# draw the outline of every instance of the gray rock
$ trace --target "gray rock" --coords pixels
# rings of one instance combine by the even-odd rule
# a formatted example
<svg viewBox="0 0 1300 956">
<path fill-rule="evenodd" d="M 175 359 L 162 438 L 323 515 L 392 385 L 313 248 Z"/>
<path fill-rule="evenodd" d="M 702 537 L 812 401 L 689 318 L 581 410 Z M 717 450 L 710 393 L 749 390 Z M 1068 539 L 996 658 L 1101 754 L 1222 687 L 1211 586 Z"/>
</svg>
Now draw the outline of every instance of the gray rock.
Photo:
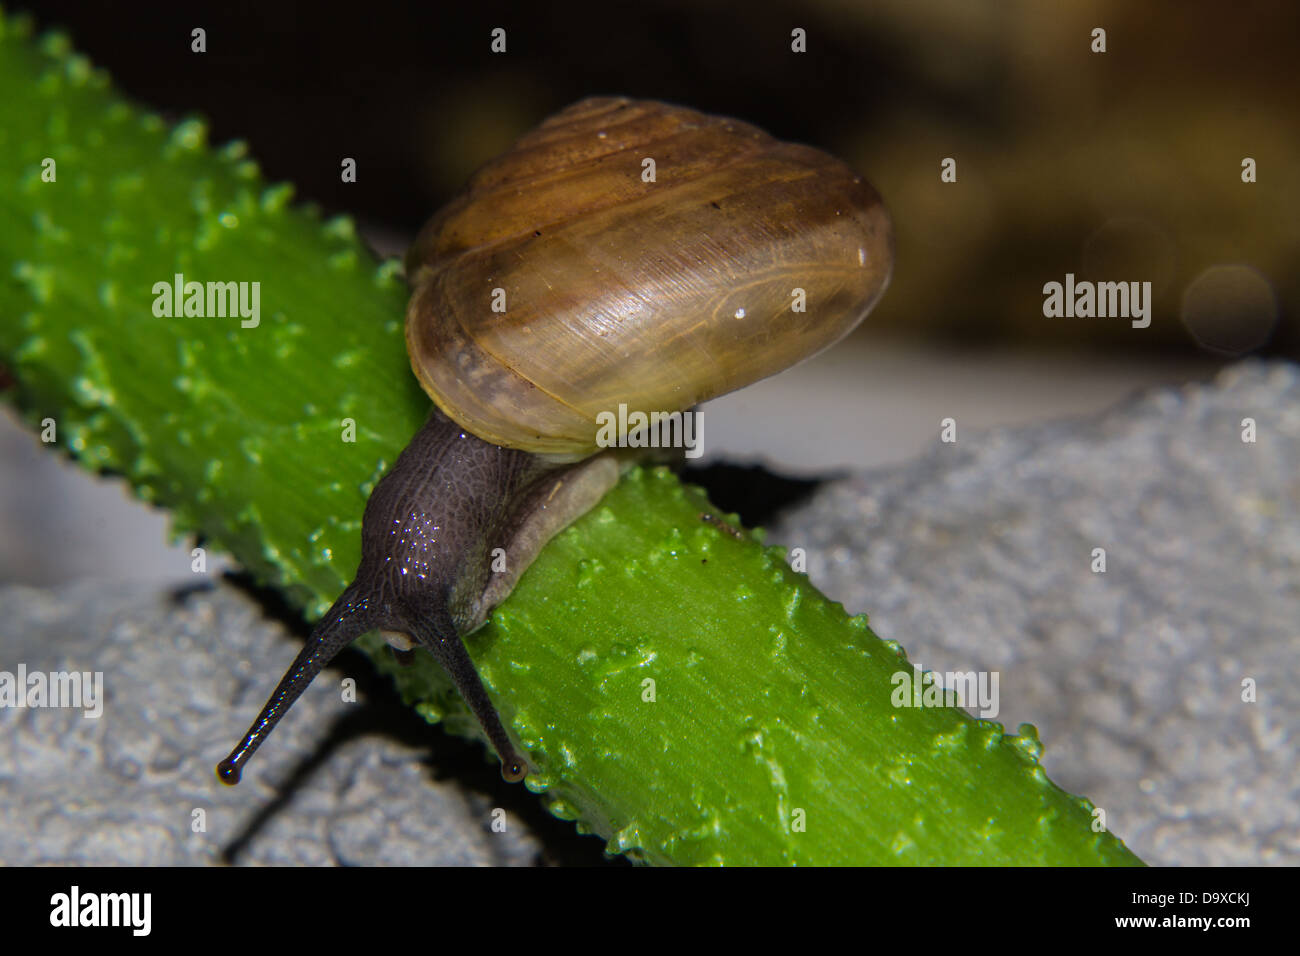
<svg viewBox="0 0 1300 956">
<path fill-rule="evenodd" d="M 437 781 L 427 765 L 437 734 L 416 717 L 409 741 L 384 733 L 356 734 L 318 754 L 331 728 L 366 704 L 342 702 L 340 670 L 332 669 L 303 696 L 235 789 L 218 783 L 212 768 L 241 736 L 299 646 L 254 600 L 229 583 L 176 598 L 149 585 L 111 585 L 90 580 L 46 591 L 17 585 L 0 589 L 0 670 L 99 671 L 105 676 L 103 716 L 88 718 L 81 710 L 0 708 L 0 864 L 189 865 L 233 861 L 254 864 L 532 864 L 543 851 L 537 837 L 510 805 L 504 834 L 490 829 L 495 795 L 455 777 Z M 480 757 L 485 781 L 498 777 L 494 765 Z M 531 809 L 536 798 L 521 793 L 510 798 Z M 195 832 L 196 811 L 202 811 L 205 831 Z M 383 677 L 375 685 L 392 695 Z M 442 735 L 442 747 L 458 745 Z"/>
<path fill-rule="evenodd" d="M 1300 372 L 1294 364 L 1242 363 L 1210 384 L 1152 391 L 1092 420 L 969 433 L 960 430 L 956 444 L 940 444 L 907 466 L 831 482 L 770 530 L 768 543 L 806 549 L 811 580 L 852 612 L 869 612 L 875 633 L 902 644 L 914 664 L 935 672 L 999 671 L 1001 723 L 1034 723 L 1047 747 L 1042 762 L 1053 781 L 1106 809 L 1109 828 L 1152 865 L 1300 864 L 1300 416 Z M 1257 422 L 1257 442 L 1242 442 L 1244 418 Z M 1094 548 L 1105 548 L 1106 573 L 1092 572 Z M 1243 702 L 1243 680 L 1256 683 L 1257 701 Z"/>
<path fill-rule="evenodd" d="M 1053 780 L 1105 808 L 1109 826 L 1151 864 L 1300 863 L 1300 764 L 1295 753 L 1300 707 L 1300 574 L 1300 375 L 1292 365 L 1242 365 L 1213 385 L 1152 392 L 1094 420 L 966 433 L 909 465 L 830 484 L 771 531 L 769 541 L 807 550 L 812 580 L 853 611 L 870 611 L 877 634 L 900 641 L 914 662 L 934 671 L 997 670 L 1001 676 L 999 721 L 1035 723 L 1047 745 L 1043 760 Z M 93 720 L 74 710 L 0 708 L 0 864 L 155 864 L 318 864 L 533 863 L 552 849 L 538 833 L 553 823 L 562 844 L 601 845 L 546 817 L 534 796 L 504 785 L 480 748 L 447 738 L 397 706 L 383 677 L 368 686 L 391 710 L 372 732 L 336 733 L 367 705 L 363 662 L 351 672 L 363 685 L 360 705 L 342 702 L 335 668 L 306 693 L 236 789 L 221 787 L 211 769 L 240 736 L 299 645 L 255 601 L 227 583 L 175 599 L 155 586 L 88 581 L 49 589 L 0 587 L 0 670 L 100 670 L 106 677 L 104 716 Z M 499 804 L 507 810 L 507 833 L 490 832 L 490 813 Z M 1258 442 L 1242 444 L 1241 419 L 1258 421 Z M 437 780 L 429 765 L 445 767 L 460 747 L 459 770 Z M 1092 550 L 1106 548 L 1107 573 L 1092 573 Z M 1258 683 L 1258 702 L 1242 702 L 1244 678 Z M 195 810 L 204 810 L 206 831 L 193 832 Z"/>
</svg>

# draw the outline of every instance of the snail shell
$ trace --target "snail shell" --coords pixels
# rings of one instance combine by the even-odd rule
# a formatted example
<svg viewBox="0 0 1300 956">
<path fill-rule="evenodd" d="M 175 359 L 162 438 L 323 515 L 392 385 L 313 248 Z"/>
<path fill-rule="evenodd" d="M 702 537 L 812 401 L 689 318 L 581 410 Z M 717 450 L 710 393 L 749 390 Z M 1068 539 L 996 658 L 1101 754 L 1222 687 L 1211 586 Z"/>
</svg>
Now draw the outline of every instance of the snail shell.
<svg viewBox="0 0 1300 956">
<path fill-rule="evenodd" d="M 597 451 L 598 413 L 626 404 L 631 410 L 677 412 L 780 371 L 837 342 L 857 325 L 885 290 L 894 260 L 891 224 L 877 192 L 844 163 L 814 148 L 781 142 L 746 123 L 657 102 L 592 97 L 563 110 L 520 139 L 510 151 L 480 169 L 460 194 L 425 226 L 406 260 L 413 291 L 407 315 L 407 343 L 413 370 L 431 399 L 456 423 L 493 444 L 567 458 L 579 458 Z M 657 182 L 642 181 L 643 159 L 654 158 Z M 795 288 L 806 292 L 806 312 L 792 311 Z M 494 289 L 505 290 L 505 311 L 492 311 Z"/>
</svg>

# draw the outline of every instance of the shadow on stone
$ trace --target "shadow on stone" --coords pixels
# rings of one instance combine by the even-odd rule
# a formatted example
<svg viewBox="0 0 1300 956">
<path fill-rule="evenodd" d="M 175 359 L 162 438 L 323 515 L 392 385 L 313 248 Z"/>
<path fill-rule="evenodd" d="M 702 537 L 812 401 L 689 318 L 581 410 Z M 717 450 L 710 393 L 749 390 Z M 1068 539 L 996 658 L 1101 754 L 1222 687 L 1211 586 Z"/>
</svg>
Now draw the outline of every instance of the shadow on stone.
<svg viewBox="0 0 1300 956">
<path fill-rule="evenodd" d="M 745 528 L 767 527 L 781 511 L 806 502 L 824 482 L 844 477 L 841 473 L 815 479 L 802 479 L 778 475 L 761 466 L 747 466 L 722 463 L 700 467 L 688 467 L 679 472 L 683 481 L 703 488 L 712 502 L 723 512 L 737 514 Z"/>
</svg>

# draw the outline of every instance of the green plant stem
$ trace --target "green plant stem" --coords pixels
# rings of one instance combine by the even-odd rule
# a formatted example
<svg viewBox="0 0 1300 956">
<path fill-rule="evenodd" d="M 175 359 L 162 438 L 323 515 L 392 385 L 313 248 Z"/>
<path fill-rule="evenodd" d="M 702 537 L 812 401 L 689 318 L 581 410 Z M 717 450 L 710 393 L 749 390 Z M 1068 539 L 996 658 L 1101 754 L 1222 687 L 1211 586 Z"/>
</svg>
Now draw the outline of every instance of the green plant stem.
<svg viewBox="0 0 1300 956">
<path fill-rule="evenodd" d="M 395 263 L 375 263 L 345 218 L 322 222 L 313 210 L 290 207 L 288 186 L 266 186 L 241 143 L 209 150 L 202 122 L 191 119 L 172 127 L 118 99 L 105 79 L 58 34 L 34 40 L 25 21 L 0 13 L 0 358 L 18 383 L 8 396 L 34 428 L 53 418 L 59 444 L 90 469 L 121 473 L 139 496 L 171 511 L 176 535 L 199 534 L 208 547 L 224 549 L 315 618 L 338 595 L 358 563 L 360 518 L 369 490 L 421 423 L 429 407 L 408 369 L 401 330 L 407 293 Z M 699 517 L 712 508 L 703 496 L 662 471 L 634 471 L 602 504 L 549 546 L 489 624 L 467 641 L 487 687 L 538 771 L 528 781 L 556 813 L 639 860 L 658 863 L 909 863 L 1132 864 L 1139 862 L 1116 837 L 1092 831 L 1092 806 L 1046 780 L 1031 727 L 1015 737 L 954 707 L 895 708 L 893 676 L 912 672 L 902 653 L 790 570 L 781 551 L 724 533 Z M 261 322 L 244 329 L 238 317 L 158 317 L 153 288 L 180 273 L 189 281 L 259 281 Z M 462 735 L 480 735 L 443 674 L 427 657 L 399 672 L 372 634 L 360 643 L 421 713 Z M 272 775 L 279 753 L 272 739 L 249 770 Z M 44 160 L 55 161 L 55 181 L 43 179 Z"/>
</svg>

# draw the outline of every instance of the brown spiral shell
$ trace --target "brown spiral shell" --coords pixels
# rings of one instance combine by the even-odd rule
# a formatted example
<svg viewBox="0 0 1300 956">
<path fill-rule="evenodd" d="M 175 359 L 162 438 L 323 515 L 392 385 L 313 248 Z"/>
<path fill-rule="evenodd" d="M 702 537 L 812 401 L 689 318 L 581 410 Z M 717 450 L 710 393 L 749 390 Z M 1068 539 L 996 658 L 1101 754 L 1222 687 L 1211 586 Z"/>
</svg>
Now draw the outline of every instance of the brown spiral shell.
<svg viewBox="0 0 1300 956">
<path fill-rule="evenodd" d="M 830 346 L 855 327 L 880 297 L 892 272 L 893 244 L 889 218 L 876 191 L 841 161 L 810 147 L 780 142 L 745 122 L 652 101 L 590 97 L 551 117 L 474 175 L 464 189 L 424 227 L 406 258 L 413 291 L 406 320 L 411 364 L 424 389 L 448 416 L 489 443 L 578 458 L 597 451 L 597 415 L 603 411 L 678 411 L 774 374 Z M 643 159 L 654 158 L 657 182 L 643 182 Z M 806 292 L 806 312 L 792 311 L 795 287 Z M 492 311 L 494 289 L 504 290 L 505 311 Z"/>
</svg>

